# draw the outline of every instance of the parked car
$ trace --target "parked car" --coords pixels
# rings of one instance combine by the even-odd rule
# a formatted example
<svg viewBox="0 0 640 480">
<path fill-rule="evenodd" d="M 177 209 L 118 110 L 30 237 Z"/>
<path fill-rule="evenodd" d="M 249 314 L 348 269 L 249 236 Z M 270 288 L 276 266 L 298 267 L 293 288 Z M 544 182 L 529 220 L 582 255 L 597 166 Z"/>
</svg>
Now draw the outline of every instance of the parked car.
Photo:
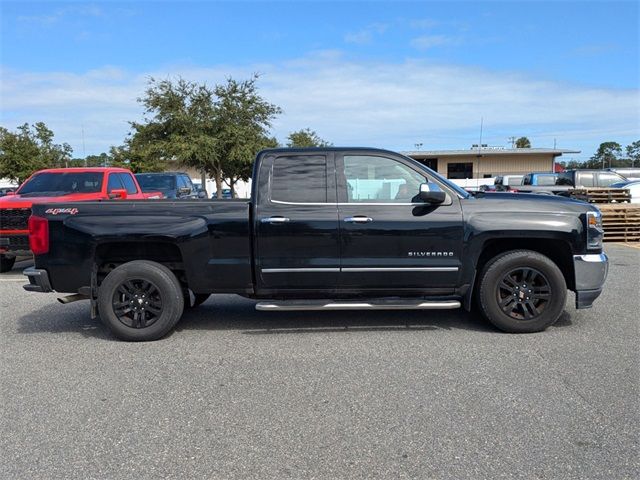
<svg viewBox="0 0 640 480">
<path fill-rule="evenodd" d="M 558 174 L 549 172 L 535 172 L 527 174 L 523 178 L 522 185 L 547 186 L 552 186 L 556 185 Z"/>
<path fill-rule="evenodd" d="M 222 198 L 225 199 L 229 199 L 233 198 L 232 194 L 230 189 L 223 189 L 222 192 Z M 217 199 L 217 192 L 214 192 L 211 197 L 213 199 Z"/>
<path fill-rule="evenodd" d="M 36 205 L 29 223 L 36 265 L 26 270 L 28 291 L 72 293 L 63 302 L 86 299 L 118 338 L 134 341 L 161 339 L 179 322 L 184 307 L 204 301 L 211 293 L 233 293 L 258 300 L 257 310 L 378 310 L 470 308 L 475 297 L 482 312 L 496 327 L 509 332 L 536 332 L 556 322 L 566 306 L 567 289 L 575 291 L 576 308 L 588 308 L 601 293 L 609 264 L 602 250 L 603 233 L 600 212 L 593 205 L 565 198 L 499 193 L 475 197 L 415 160 L 387 150 L 335 147 L 312 149 L 273 149 L 260 152 L 254 165 L 251 200 L 156 202 L 67 203 L 55 207 L 59 214 L 52 214 L 50 205 Z"/>
<path fill-rule="evenodd" d="M 494 183 L 496 191 L 502 191 L 517 190 L 517 186 L 522 185 L 524 175 L 503 175 L 501 176 L 496 176 Z"/>
<path fill-rule="evenodd" d="M 204 194 L 201 195 L 197 192 L 191 179 L 186 173 L 180 172 L 164 172 L 160 173 L 140 173 L 135 175 L 143 191 L 159 191 L 163 193 L 164 198 L 173 199 L 188 199 L 203 198 Z"/>
<path fill-rule="evenodd" d="M 617 183 L 610 186 L 613 188 L 619 188 L 628 189 L 631 195 L 631 203 L 640 203 L 640 180 L 630 181 Z"/>
<path fill-rule="evenodd" d="M 640 168 L 634 168 L 628 167 L 630 168 L 609 168 L 608 170 L 616 173 L 623 176 L 628 180 L 640 180 Z"/>
<path fill-rule="evenodd" d="M 99 167 L 97 168 L 67 168 L 42 170 L 33 174 L 15 191 L 0 198 L 0 272 L 10 271 L 13 267 L 16 256 L 30 254 L 28 235 L 28 219 L 31 214 L 32 204 L 117 199 L 127 198 L 137 200 L 163 197 L 159 191 L 143 193 L 132 173 L 128 169 L 109 167 Z"/>
<path fill-rule="evenodd" d="M 626 179 L 617 173 L 603 170 L 576 169 L 558 173 L 555 185 L 523 185 L 517 188 L 522 193 L 533 193 L 563 195 L 568 195 L 568 191 L 578 188 L 609 187 L 613 184 L 625 181 Z"/>
</svg>

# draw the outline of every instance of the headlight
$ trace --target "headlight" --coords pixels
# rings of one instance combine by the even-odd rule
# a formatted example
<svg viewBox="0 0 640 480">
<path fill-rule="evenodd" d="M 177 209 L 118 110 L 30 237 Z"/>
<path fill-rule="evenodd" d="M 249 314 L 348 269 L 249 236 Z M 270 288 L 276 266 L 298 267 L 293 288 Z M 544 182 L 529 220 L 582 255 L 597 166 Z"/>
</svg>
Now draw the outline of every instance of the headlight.
<svg viewBox="0 0 640 480">
<path fill-rule="evenodd" d="M 598 211 L 589 211 L 586 215 L 586 220 L 587 226 L 586 230 L 587 240 L 587 249 L 592 250 L 598 250 L 602 249 L 603 236 L 604 232 L 602 221 L 602 214 Z"/>
</svg>

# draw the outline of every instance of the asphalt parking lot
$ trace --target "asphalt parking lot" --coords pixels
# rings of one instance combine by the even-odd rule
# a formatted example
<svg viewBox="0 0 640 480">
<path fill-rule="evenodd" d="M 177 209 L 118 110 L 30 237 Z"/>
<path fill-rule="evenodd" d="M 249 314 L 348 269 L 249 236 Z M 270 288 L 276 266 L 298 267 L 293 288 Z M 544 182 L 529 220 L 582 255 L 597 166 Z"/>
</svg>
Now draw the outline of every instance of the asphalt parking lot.
<svg viewBox="0 0 640 480">
<path fill-rule="evenodd" d="M 87 302 L 59 305 L 54 294 L 28 294 L 22 290 L 21 263 L 11 273 L 0 275 L 0 388 L 1 394 L 0 479 L 137 478 L 298 478 L 465 479 L 504 478 L 620 479 L 640 477 L 639 420 L 640 249 L 609 244 L 611 267 L 605 293 L 591 310 L 575 311 L 572 293 L 559 324 L 540 334 L 516 335 L 502 334 L 475 316 L 461 311 L 428 312 L 270 313 L 254 311 L 254 302 L 232 296 L 215 297 L 185 316 L 175 332 L 160 342 L 137 344 L 116 341 L 98 321 L 90 320 Z"/>
</svg>

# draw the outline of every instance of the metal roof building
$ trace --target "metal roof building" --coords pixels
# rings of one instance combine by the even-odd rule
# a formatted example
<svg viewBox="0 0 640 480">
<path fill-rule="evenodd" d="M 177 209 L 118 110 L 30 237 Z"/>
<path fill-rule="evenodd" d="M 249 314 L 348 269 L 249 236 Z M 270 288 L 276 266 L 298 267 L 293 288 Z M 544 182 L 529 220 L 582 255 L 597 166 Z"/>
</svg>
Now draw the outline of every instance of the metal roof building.
<svg viewBox="0 0 640 480">
<path fill-rule="evenodd" d="M 508 149 L 483 147 L 466 150 L 455 150 L 411 151 L 402 153 L 421 162 L 446 177 L 452 179 L 475 179 L 488 178 L 506 174 L 524 174 L 532 172 L 553 172 L 555 168 L 556 158 L 564 154 L 577 154 L 581 151 L 562 149 L 530 148 L 518 148 Z"/>
</svg>

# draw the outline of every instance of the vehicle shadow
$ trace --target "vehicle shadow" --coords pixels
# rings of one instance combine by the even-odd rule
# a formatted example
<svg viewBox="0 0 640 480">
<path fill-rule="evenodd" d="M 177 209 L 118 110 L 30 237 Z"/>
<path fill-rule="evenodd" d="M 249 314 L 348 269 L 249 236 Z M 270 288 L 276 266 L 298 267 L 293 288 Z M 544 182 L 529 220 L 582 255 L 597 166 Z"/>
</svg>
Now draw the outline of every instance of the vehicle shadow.
<svg viewBox="0 0 640 480">
<path fill-rule="evenodd" d="M 175 332 L 202 330 L 232 330 L 246 335 L 302 334 L 388 331 L 395 332 L 442 330 L 461 330 L 498 334 L 502 333 L 481 317 L 480 313 L 461 310 L 417 311 L 334 311 L 328 312 L 308 311 L 286 312 L 261 312 L 255 310 L 255 301 L 225 295 L 223 299 L 212 299 L 197 308 L 185 310 L 181 321 L 176 325 Z M 89 316 L 87 301 L 67 305 L 48 305 L 18 318 L 18 332 L 24 334 L 43 333 L 79 333 L 84 336 L 107 340 L 116 340 L 98 318 L 93 320 Z M 572 326 L 571 315 L 565 310 L 553 328 Z"/>
</svg>

